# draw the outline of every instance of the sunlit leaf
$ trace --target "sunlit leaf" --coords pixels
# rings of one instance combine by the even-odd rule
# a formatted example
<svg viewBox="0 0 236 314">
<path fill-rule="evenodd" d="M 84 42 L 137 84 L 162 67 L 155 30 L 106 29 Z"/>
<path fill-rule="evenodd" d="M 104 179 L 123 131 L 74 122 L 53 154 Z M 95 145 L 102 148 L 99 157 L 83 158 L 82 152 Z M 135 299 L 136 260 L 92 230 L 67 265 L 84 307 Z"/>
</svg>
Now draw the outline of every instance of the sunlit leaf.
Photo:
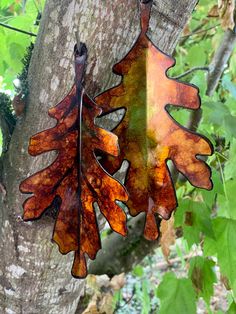
<svg viewBox="0 0 236 314">
<path fill-rule="evenodd" d="M 159 309 L 158 314 L 173 314 L 173 312 L 176 314 L 181 314 L 185 313 L 192 314 L 196 314 L 196 296 L 191 280 L 186 278 L 177 279 L 174 273 L 168 273 L 164 275 L 164 276 L 162 281 L 159 286 L 157 290 L 157 296 L 159 297 L 161 304 L 160 311 Z"/>
<path fill-rule="evenodd" d="M 236 295 L 236 267 L 235 269 L 236 261 L 236 220 L 218 217 L 213 222 L 213 226 L 215 234 L 217 254 L 218 260 L 220 266 L 221 272 L 224 275 L 229 279 L 230 285 L 234 292 L 234 295 Z"/>
<path fill-rule="evenodd" d="M 175 227 L 183 227 L 183 233 L 184 237 L 187 241 L 190 248 L 193 244 L 197 244 L 200 242 L 200 238 L 201 234 L 206 235 L 213 238 L 214 234 L 212 228 L 212 224 L 210 215 L 211 211 L 204 203 L 199 202 L 195 202 L 190 199 L 180 202 L 179 207 L 175 214 Z"/>
<path fill-rule="evenodd" d="M 213 268 L 215 264 L 212 260 L 199 256 L 195 257 L 190 260 L 190 264 L 189 275 L 191 279 L 195 289 L 199 297 L 203 297 L 204 300 L 210 305 L 210 301 L 211 295 L 212 297 L 214 293 L 214 289 L 213 285 L 217 280 L 215 272 Z"/>
</svg>

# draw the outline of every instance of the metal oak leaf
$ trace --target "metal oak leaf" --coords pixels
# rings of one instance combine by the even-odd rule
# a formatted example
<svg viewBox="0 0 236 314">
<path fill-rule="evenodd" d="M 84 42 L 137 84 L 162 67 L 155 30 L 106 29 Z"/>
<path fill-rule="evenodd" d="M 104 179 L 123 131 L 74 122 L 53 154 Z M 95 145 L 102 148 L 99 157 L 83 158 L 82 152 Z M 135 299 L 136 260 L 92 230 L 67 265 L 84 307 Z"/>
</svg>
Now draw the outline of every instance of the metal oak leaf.
<svg viewBox="0 0 236 314">
<path fill-rule="evenodd" d="M 119 85 L 106 91 L 95 98 L 96 103 L 100 105 L 106 113 L 121 108 L 126 108 L 126 115 L 115 131 L 119 139 L 121 153 L 118 159 L 104 157 L 102 163 L 110 173 L 114 173 L 120 166 L 124 159 L 129 160 L 130 166 L 125 183 L 129 196 L 128 206 L 132 215 L 136 215 L 141 212 L 146 212 L 146 221 L 144 234 L 147 239 L 157 239 L 158 231 L 155 214 L 159 214 L 165 219 L 169 219 L 173 210 L 177 207 L 175 192 L 167 164 L 167 160 L 172 160 L 176 168 L 189 180 L 192 185 L 206 189 L 212 189 L 212 184 L 210 179 L 211 173 L 209 167 L 196 156 L 201 155 L 212 155 L 212 145 L 203 137 L 186 129 L 177 123 L 169 114 L 166 109 L 166 105 L 170 105 L 197 110 L 200 106 L 200 101 L 198 89 L 191 85 L 182 83 L 167 76 L 167 70 L 175 65 L 174 59 L 160 51 L 150 40 L 147 35 L 150 16 L 151 2 L 141 5 L 141 33 L 134 46 L 122 60 L 113 67 L 115 74 L 122 76 L 122 80 Z"/>
<path fill-rule="evenodd" d="M 102 168 L 95 155 L 96 150 L 103 151 L 114 156 L 118 156 L 119 152 L 117 136 L 95 125 L 94 120 L 103 111 L 83 92 L 82 83 L 87 54 L 85 45 L 80 48 L 80 53 L 76 49 L 75 56 L 75 69 L 76 75 L 75 84 L 67 96 L 55 107 L 49 110 L 49 115 L 57 120 L 56 126 L 35 135 L 31 138 L 29 146 L 29 153 L 33 156 L 55 150 L 58 154 L 56 159 L 51 165 L 28 178 L 21 183 L 20 187 L 21 193 L 32 193 L 33 195 L 24 202 L 24 220 L 38 219 L 52 203 L 56 200 L 58 211 L 53 234 L 53 240 L 58 244 L 60 252 L 64 255 L 74 250 L 75 256 L 72 271 L 73 276 L 81 278 L 86 276 L 87 272 L 85 253 L 93 260 L 101 246 L 98 227 L 93 205 L 96 201 L 102 213 L 106 218 L 112 229 L 122 235 L 126 235 L 126 216 L 122 209 L 116 204 L 116 200 L 127 201 L 127 194 L 125 188 Z"/>
</svg>

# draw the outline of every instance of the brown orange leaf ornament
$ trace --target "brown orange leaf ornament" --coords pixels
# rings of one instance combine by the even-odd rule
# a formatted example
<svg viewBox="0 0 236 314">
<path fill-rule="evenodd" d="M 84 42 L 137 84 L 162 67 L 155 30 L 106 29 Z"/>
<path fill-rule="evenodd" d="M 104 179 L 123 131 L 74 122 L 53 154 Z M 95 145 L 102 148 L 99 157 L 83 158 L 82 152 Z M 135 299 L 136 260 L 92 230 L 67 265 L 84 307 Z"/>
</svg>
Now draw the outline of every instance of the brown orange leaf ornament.
<svg viewBox="0 0 236 314">
<path fill-rule="evenodd" d="M 93 206 L 96 201 L 102 213 L 106 218 L 112 229 L 122 235 L 126 235 L 126 216 L 122 209 L 116 204 L 116 200 L 127 201 L 127 194 L 125 188 L 102 168 L 95 155 L 95 151 L 99 150 L 115 156 L 119 155 L 118 141 L 117 136 L 95 125 L 94 120 L 101 112 L 97 105 L 85 94 L 82 83 L 87 55 L 87 48 L 83 44 L 79 50 L 75 49 L 75 69 L 76 75 L 75 84 L 67 96 L 55 107 L 49 110 L 49 116 L 57 120 L 56 126 L 35 135 L 31 138 L 29 146 L 29 153 L 34 156 L 51 151 L 57 151 L 57 156 L 54 162 L 48 167 L 31 176 L 21 183 L 20 187 L 21 193 L 32 193 L 33 195 L 24 202 L 24 220 L 38 219 L 53 202 L 57 201 L 58 212 L 53 235 L 53 240 L 58 244 L 60 252 L 64 254 L 74 251 L 75 255 L 72 273 L 75 277 L 86 277 L 87 271 L 85 253 L 93 260 L 101 246 L 96 217 Z"/>
<path fill-rule="evenodd" d="M 209 167 L 198 156 L 207 156 L 212 154 L 212 146 L 204 137 L 190 131 L 178 124 L 169 114 L 166 109 L 167 105 L 171 105 L 196 110 L 200 108 L 200 101 L 198 89 L 193 86 L 167 77 L 167 70 L 175 65 L 174 59 L 160 51 L 150 40 L 146 34 L 148 30 L 152 0 L 145 4 L 141 2 L 141 33 L 134 46 L 124 58 L 114 66 L 114 73 L 123 77 L 121 83 L 117 86 L 106 91 L 95 98 L 96 103 L 101 106 L 106 113 L 121 108 L 127 109 L 124 120 L 120 123 L 115 132 L 119 139 L 121 153 L 118 158 L 104 157 L 102 163 L 109 173 L 113 173 L 119 169 L 123 160 L 129 160 L 130 166 L 126 180 L 126 187 L 129 194 L 128 206 L 131 214 L 135 216 L 141 212 L 146 212 L 145 236 L 149 239 L 156 239 L 158 235 L 158 230 L 155 218 L 155 213 L 166 219 L 170 218 L 172 212 L 177 206 L 175 191 L 167 164 L 167 160 L 172 160 L 176 168 L 189 180 L 192 185 L 206 189 L 212 189 L 212 183 L 210 179 L 211 173 Z"/>
</svg>

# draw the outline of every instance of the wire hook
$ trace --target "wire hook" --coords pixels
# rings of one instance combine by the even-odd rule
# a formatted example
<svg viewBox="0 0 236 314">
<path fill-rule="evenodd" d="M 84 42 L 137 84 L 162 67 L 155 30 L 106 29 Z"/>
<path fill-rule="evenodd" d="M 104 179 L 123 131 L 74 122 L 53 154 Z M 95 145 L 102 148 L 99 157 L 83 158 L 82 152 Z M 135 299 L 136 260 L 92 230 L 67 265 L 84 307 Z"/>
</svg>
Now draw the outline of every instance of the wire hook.
<svg viewBox="0 0 236 314">
<path fill-rule="evenodd" d="M 140 0 L 141 5 L 142 4 L 146 4 L 153 1 L 154 0 Z"/>
<path fill-rule="evenodd" d="M 150 18 L 151 10 L 153 4 L 153 0 L 140 0 L 140 9 L 141 25 L 141 29 L 143 34 L 146 34 L 148 30 Z"/>
</svg>

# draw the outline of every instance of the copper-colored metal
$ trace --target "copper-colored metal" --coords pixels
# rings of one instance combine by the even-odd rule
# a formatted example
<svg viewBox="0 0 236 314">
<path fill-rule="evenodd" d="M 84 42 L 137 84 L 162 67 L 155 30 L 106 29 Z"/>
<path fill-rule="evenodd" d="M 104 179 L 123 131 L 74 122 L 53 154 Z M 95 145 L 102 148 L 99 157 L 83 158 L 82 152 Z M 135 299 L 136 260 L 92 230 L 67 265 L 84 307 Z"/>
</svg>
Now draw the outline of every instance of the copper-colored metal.
<svg viewBox="0 0 236 314">
<path fill-rule="evenodd" d="M 102 168 L 93 152 L 98 149 L 114 156 L 118 156 L 119 152 L 117 136 L 95 125 L 93 120 L 102 112 L 92 100 L 85 94 L 81 85 L 86 59 L 77 53 L 75 57 L 76 83 L 68 95 L 55 107 L 49 110 L 49 115 L 57 120 L 56 126 L 35 135 L 31 138 L 29 146 L 29 153 L 33 156 L 54 150 L 58 152 L 57 158 L 50 166 L 31 176 L 21 183 L 20 187 L 21 193 L 33 193 L 32 197 L 28 198 L 23 205 L 24 209 L 24 221 L 39 218 L 55 199 L 59 197 L 58 208 L 58 213 L 54 228 L 53 239 L 58 245 L 61 253 L 66 254 L 71 251 L 75 251 L 75 256 L 72 273 L 76 277 L 85 277 L 87 272 L 85 252 L 91 259 L 95 259 L 96 253 L 101 247 L 96 217 L 93 206 L 96 201 L 102 213 L 106 218 L 112 229 L 122 235 L 126 235 L 126 216 L 122 209 L 116 204 L 116 200 L 127 201 L 127 194 L 125 188 Z M 85 54 L 84 48 L 80 50 Z"/>
<path fill-rule="evenodd" d="M 123 77 L 121 83 L 116 87 L 112 88 L 95 98 L 96 103 L 102 107 L 106 112 L 122 107 L 126 108 L 126 115 L 114 133 L 118 136 L 121 152 L 119 158 L 104 158 L 102 164 L 110 173 L 114 173 L 120 166 L 124 158 L 130 162 L 130 166 L 126 181 L 126 185 L 129 195 L 128 205 L 132 216 L 145 211 L 146 215 L 145 237 L 149 239 L 157 239 L 158 231 L 154 214 L 160 214 L 164 219 L 168 219 L 177 205 L 175 193 L 169 170 L 166 163 L 170 158 L 175 166 L 194 186 L 208 189 L 212 188 L 210 168 L 203 161 L 198 159 L 196 155 L 212 155 L 212 149 L 211 144 L 205 138 L 182 127 L 169 115 L 166 109 L 167 104 L 195 110 L 200 107 L 200 101 L 198 89 L 191 85 L 182 83 L 168 77 L 166 73 L 175 63 L 174 59 L 161 52 L 150 40 L 146 35 L 149 23 L 152 2 L 144 4 L 140 4 L 141 10 L 141 33 L 136 43 L 124 59 L 114 66 L 114 73 Z"/>
</svg>

